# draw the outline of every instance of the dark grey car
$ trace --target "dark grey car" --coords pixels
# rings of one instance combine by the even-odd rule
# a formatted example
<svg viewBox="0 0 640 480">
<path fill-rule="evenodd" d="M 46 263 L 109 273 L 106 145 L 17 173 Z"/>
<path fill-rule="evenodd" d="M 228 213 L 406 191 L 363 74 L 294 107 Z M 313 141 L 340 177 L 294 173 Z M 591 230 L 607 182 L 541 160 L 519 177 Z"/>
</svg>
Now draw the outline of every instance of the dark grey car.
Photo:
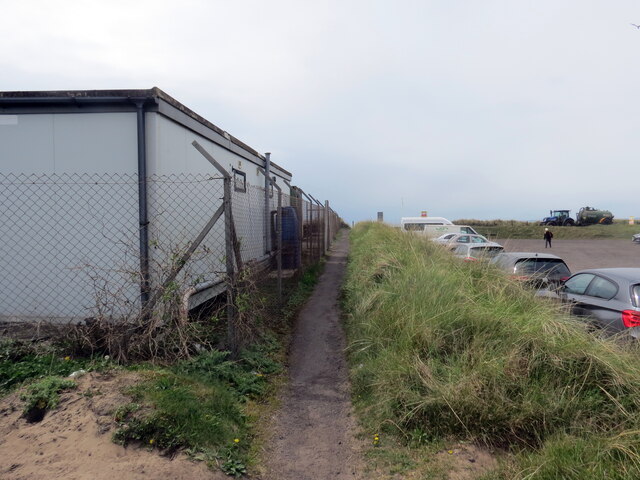
<svg viewBox="0 0 640 480">
<path fill-rule="evenodd" d="M 493 258 L 490 263 L 496 266 L 507 273 L 514 279 L 523 282 L 526 286 L 538 289 L 546 288 L 551 290 L 558 287 L 566 280 L 570 277 L 571 273 L 565 262 L 559 257 L 552 254 L 529 252 L 504 252 Z"/>
<path fill-rule="evenodd" d="M 636 339 L 640 334 L 640 268 L 604 268 L 580 271 L 569 278 L 560 289 L 558 293 L 562 301 L 569 304 L 572 314 L 586 319 L 609 334 L 615 334 L 620 332 L 627 331 Z"/>
</svg>

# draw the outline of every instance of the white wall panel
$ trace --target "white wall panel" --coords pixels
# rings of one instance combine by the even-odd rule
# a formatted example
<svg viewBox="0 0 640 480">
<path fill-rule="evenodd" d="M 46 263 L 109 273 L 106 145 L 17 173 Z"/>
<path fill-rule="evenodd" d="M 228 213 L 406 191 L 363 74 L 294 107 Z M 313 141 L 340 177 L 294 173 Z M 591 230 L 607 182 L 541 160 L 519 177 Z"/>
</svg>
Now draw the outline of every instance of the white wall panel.
<svg viewBox="0 0 640 480">
<path fill-rule="evenodd" d="M 53 114 L 43 114 L 41 115 L 0 115 L 3 119 L 11 118 L 12 122 L 6 121 L 0 122 L 0 172 L 7 173 L 52 173 L 54 168 L 54 155 Z"/>
<path fill-rule="evenodd" d="M 137 173 L 137 130 L 135 113 L 75 113 L 73 114 L 32 114 L 12 115 L 16 122 L 0 122 L 0 170 L 4 173 Z"/>
</svg>

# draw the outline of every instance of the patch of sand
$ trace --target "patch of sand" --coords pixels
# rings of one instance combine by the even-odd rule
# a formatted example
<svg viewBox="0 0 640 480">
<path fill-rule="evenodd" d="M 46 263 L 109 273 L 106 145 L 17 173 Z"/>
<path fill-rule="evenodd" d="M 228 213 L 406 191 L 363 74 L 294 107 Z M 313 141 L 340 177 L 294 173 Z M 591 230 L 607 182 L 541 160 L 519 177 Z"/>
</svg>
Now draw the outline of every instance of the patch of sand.
<svg viewBox="0 0 640 480">
<path fill-rule="evenodd" d="M 5 397 L 0 408 L 0 477 L 4 480 L 48 480 L 62 478 L 66 480 L 103 480 L 121 479 L 132 480 L 158 478 L 181 480 L 218 479 L 228 479 L 223 473 L 209 470 L 204 463 L 191 461 L 182 453 L 172 459 L 160 456 L 157 451 L 133 447 L 126 448 L 112 443 L 111 438 L 116 425 L 113 419 L 113 411 L 119 406 L 131 401 L 121 391 L 138 380 L 135 374 L 128 372 L 120 372 L 103 374 L 93 372 L 78 378 L 78 388 L 62 393 L 58 408 L 47 413 L 40 423 L 28 423 L 21 415 L 23 406 L 17 393 Z"/>
</svg>

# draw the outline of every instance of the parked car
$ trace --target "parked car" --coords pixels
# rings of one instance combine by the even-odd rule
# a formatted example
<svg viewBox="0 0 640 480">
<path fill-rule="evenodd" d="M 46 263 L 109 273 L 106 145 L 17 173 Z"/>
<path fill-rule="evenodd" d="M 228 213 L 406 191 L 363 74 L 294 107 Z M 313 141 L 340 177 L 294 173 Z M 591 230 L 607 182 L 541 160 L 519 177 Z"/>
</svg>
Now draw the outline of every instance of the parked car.
<svg viewBox="0 0 640 480">
<path fill-rule="evenodd" d="M 453 250 L 453 254 L 457 257 L 462 258 L 467 261 L 489 260 L 503 251 L 504 247 L 498 243 L 486 241 L 481 243 L 458 243 Z"/>
<path fill-rule="evenodd" d="M 635 233 L 632 237 L 632 241 L 636 243 L 640 243 L 640 233 L 636 234 Z"/>
<path fill-rule="evenodd" d="M 570 277 L 571 273 L 569 268 L 562 258 L 552 254 L 529 252 L 503 252 L 493 258 L 490 263 L 509 274 L 514 279 L 522 282 L 527 286 L 539 289 L 545 288 L 551 290 L 557 289 L 565 281 Z"/>
<path fill-rule="evenodd" d="M 478 234 L 457 234 L 452 237 L 448 239 L 444 245 L 448 248 L 452 250 L 459 244 L 472 244 L 491 243 L 486 237 Z"/>
<path fill-rule="evenodd" d="M 431 240 L 436 243 L 441 244 L 447 244 L 451 238 L 452 238 L 456 236 L 460 234 L 456 233 L 447 233 L 445 234 L 440 236 L 436 238 L 432 238 Z"/>
<path fill-rule="evenodd" d="M 571 314 L 585 319 L 608 334 L 614 334 L 625 331 L 629 332 L 632 337 L 637 338 L 640 334 L 640 268 L 604 268 L 584 270 L 576 273 L 567 280 L 558 292 L 560 299 L 570 305 Z"/>
</svg>

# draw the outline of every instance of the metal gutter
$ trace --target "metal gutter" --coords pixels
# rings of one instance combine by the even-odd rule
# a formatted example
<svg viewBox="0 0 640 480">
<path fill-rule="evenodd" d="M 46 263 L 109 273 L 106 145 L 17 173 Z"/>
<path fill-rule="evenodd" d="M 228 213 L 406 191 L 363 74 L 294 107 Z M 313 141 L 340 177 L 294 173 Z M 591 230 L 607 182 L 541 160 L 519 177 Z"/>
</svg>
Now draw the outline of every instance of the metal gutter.
<svg viewBox="0 0 640 480">
<path fill-rule="evenodd" d="M 149 300 L 150 288 L 149 253 L 148 212 L 147 175 L 146 141 L 145 102 L 142 100 L 136 101 L 137 117 L 137 140 L 138 182 L 139 186 L 138 190 L 139 210 L 139 245 L 141 276 L 140 287 L 141 308 L 144 313 L 146 310 L 146 306 Z"/>
</svg>

